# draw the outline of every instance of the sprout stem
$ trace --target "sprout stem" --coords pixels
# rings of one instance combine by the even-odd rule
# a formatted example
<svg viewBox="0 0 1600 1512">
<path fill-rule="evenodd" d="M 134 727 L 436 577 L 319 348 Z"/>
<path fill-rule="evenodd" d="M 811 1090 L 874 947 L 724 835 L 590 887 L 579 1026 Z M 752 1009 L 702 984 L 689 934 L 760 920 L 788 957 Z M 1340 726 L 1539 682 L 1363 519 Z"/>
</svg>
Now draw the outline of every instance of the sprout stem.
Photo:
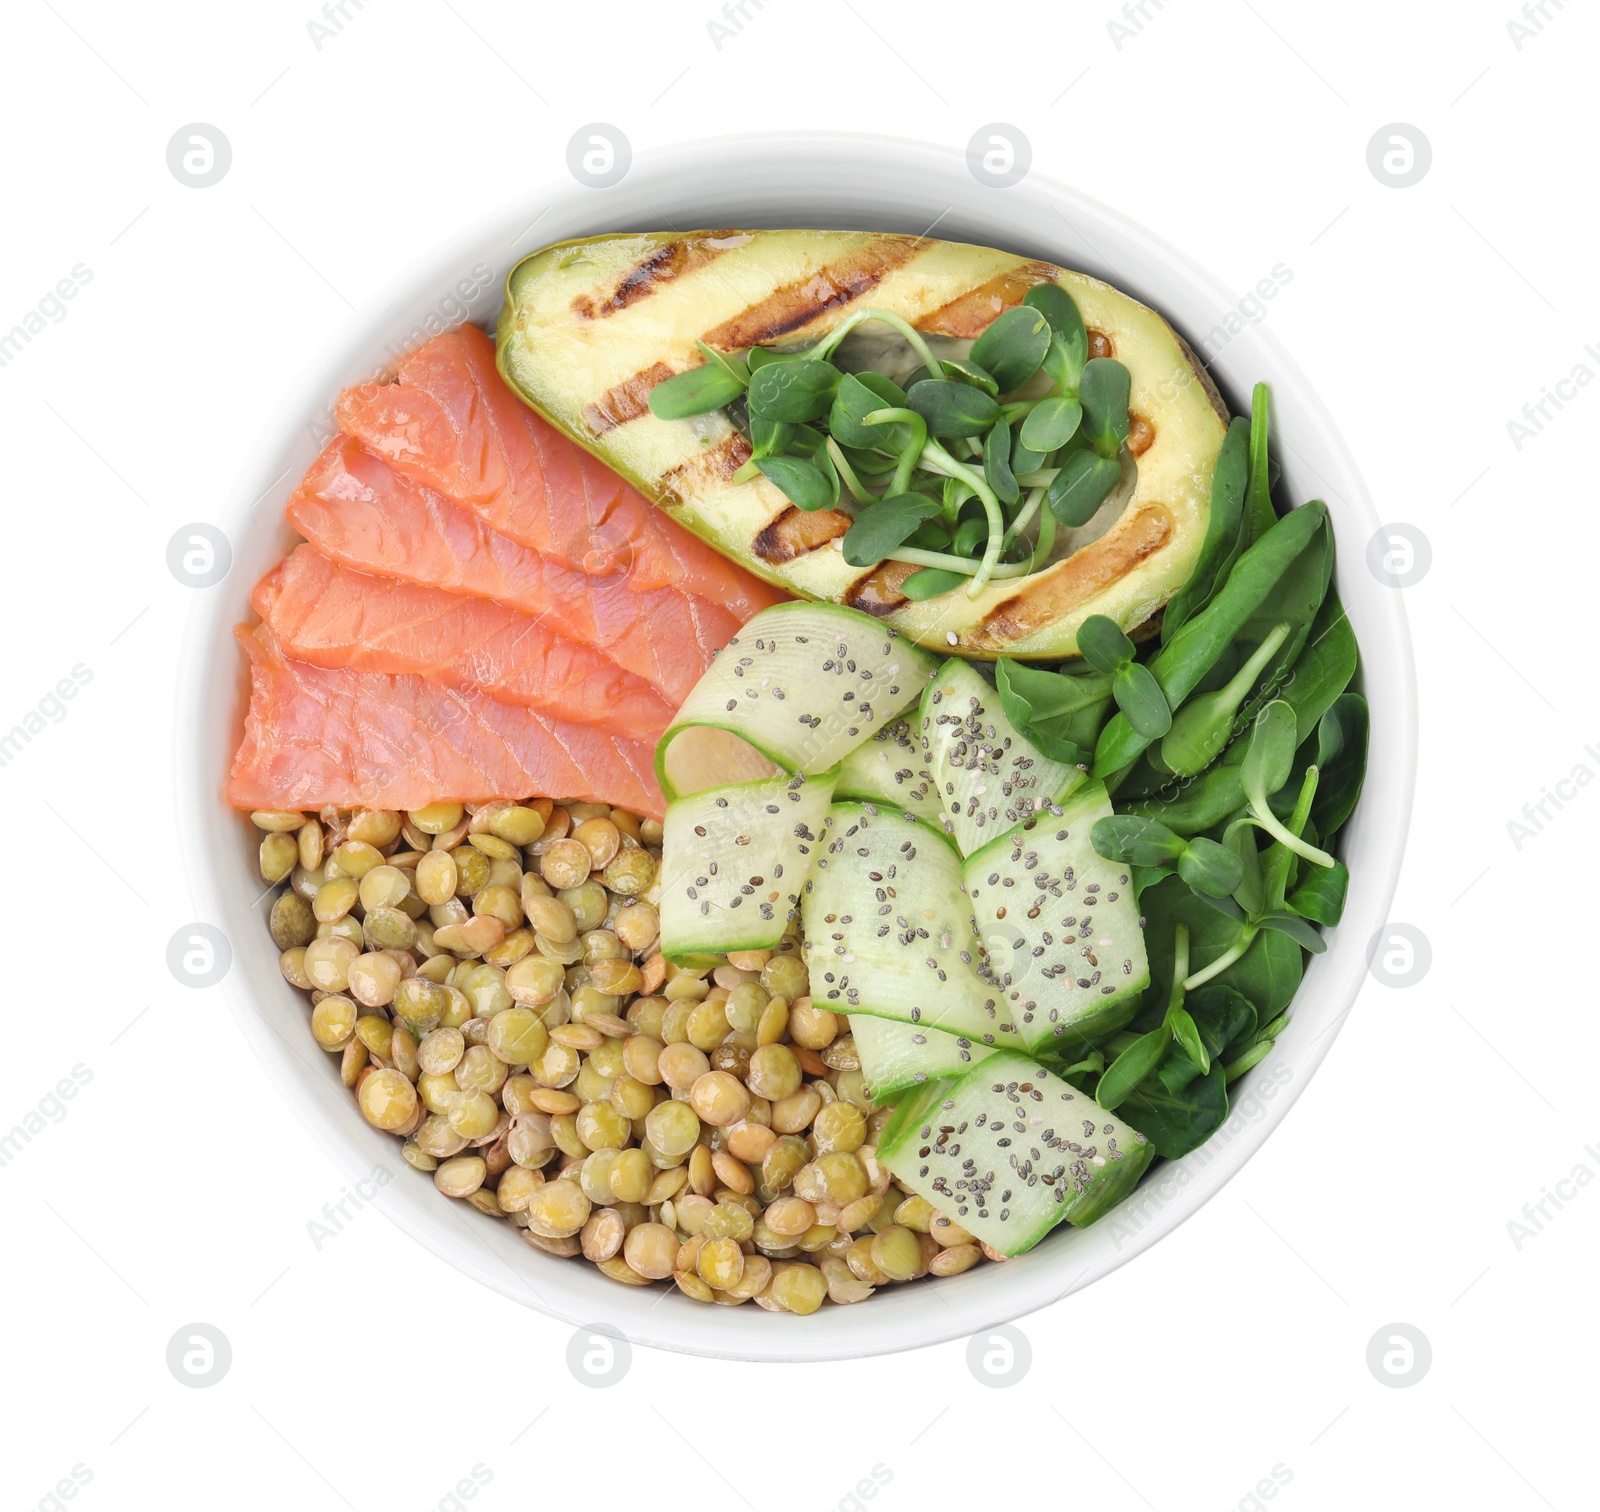
<svg viewBox="0 0 1600 1512">
<path fill-rule="evenodd" d="M 1038 513 L 1047 490 L 1041 486 L 1033 489 L 1006 534 L 1002 552 L 1008 550 L 1023 533 Z"/>
<path fill-rule="evenodd" d="M 911 438 L 898 459 L 889 490 L 890 497 L 909 491 L 912 473 L 928 443 L 927 424 L 922 416 L 909 408 L 891 407 L 870 412 L 860 423 L 869 426 L 892 423 L 904 423 L 911 427 Z"/>
<path fill-rule="evenodd" d="M 1233 946 L 1206 967 L 1184 979 L 1182 985 L 1185 991 L 1191 991 L 1219 975 L 1247 953 L 1258 931 L 1256 926 L 1246 926 Z"/>
<path fill-rule="evenodd" d="M 981 570 L 982 562 L 946 553 L 911 547 L 902 547 L 887 554 L 884 560 L 899 561 L 923 567 L 937 568 L 973 577 Z M 997 564 L 989 576 L 998 579 L 1026 576 L 1030 568 L 1027 562 Z"/>
<path fill-rule="evenodd" d="M 830 456 L 849 490 L 858 502 L 865 504 L 877 501 L 881 497 L 867 488 L 860 480 L 837 442 L 830 435 L 826 444 Z"/>
<path fill-rule="evenodd" d="M 955 459 L 934 439 L 926 441 L 926 450 L 935 462 L 942 464 L 947 474 L 960 479 L 973 488 L 984 507 L 988 528 L 988 535 L 982 561 L 966 591 L 970 598 L 975 598 L 996 574 L 1005 531 L 1003 514 L 999 501 L 983 477 Z"/>
<path fill-rule="evenodd" d="M 847 334 L 864 321 L 875 320 L 889 325 L 900 333 L 914 349 L 930 376 L 937 379 L 944 377 L 944 370 L 919 332 L 901 317 L 890 312 L 876 309 L 866 309 L 853 312 L 820 343 L 805 354 L 809 359 L 827 359 Z"/>
</svg>

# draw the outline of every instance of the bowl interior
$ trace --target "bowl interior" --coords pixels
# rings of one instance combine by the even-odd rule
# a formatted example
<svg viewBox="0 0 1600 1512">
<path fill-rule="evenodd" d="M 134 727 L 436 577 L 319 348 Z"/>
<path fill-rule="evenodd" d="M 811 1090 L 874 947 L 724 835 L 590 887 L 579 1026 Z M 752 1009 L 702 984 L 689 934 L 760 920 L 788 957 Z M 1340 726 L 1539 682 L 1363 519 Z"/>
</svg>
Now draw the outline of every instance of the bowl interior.
<svg viewBox="0 0 1600 1512">
<path fill-rule="evenodd" d="M 233 967 L 223 983 L 241 1026 L 288 1098 L 352 1180 L 412 1236 L 502 1295 L 577 1324 L 609 1323 L 635 1343 L 738 1358 L 794 1361 L 849 1357 L 945 1341 L 1030 1311 L 1095 1281 L 1162 1237 L 1207 1200 L 1263 1141 L 1323 1058 L 1365 975 L 1367 943 L 1384 922 L 1403 849 L 1416 756 L 1414 673 L 1400 596 L 1364 569 L 1366 543 L 1380 523 L 1344 444 L 1298 369 L 1258 325 L 1232 335 L 1220 325 L 1233 297 L 1181 254 L 1105 207 L 1035 175 L 1005 190 L 977 183 L 959 154 L 911 142 L 827 135 L 753 135 L 642 154 L 621 184 L 599 191 L 565 181 L 533 194 L 426 259 L 396 290 L 396 297 L 309 374 L 265 434 L 220 525 L 233 546 L 231 575 L 201 597 L 186 642 L 174 779 L 198 918 L 219 925 L 232 943 Z M 1281 452 L 1286 498 L 1328 501 L 1340 550 L 1339 590 L 1362 645 L 1374 747 L 1365 793 L 1343 840 L 1352 880 L 1344 921 L 1309 968 L 1288 1028 L 1269 1057 L 1236 1087 L 1228 1123 L 1186 1160 L 1161 1167 L 1108 1219 L 1087 1231 L 1060 1230 L 1027 1256 L 928 1285 L 888 1289 L 864 1307 L 826 1308 L 806 1320 L 698 1304 L 670 1290 L 619 1287 L 590 1267 L 534 1254 L 511 1229 L 444 1198 L 400 1161 L 396 1141 L 367 1126 L 337 1076 L 337 1059 L 317 1051 L 307 1032 L 304 997 L 279 976 L 249 828 L 220 798 L 246 694 L 246 675 L 230 629 L 248 616 L 249 590 L 293 540 L 281 516 L 287 494 L 331 432 L 331 406 L 341 386 L 369 379 L 430 335 L 466 319 L 493 325 L 504 275 L 519 257 L 548 242 L 608 231 L 713 226 L 843 227 L 895 231 L 996 245 L 1100 276 L 1158 308 L 1201 353 L 1236 413 L 1258 378 L 1272 383 L 1276 433 L 1294 438 Z"/>
</svg>

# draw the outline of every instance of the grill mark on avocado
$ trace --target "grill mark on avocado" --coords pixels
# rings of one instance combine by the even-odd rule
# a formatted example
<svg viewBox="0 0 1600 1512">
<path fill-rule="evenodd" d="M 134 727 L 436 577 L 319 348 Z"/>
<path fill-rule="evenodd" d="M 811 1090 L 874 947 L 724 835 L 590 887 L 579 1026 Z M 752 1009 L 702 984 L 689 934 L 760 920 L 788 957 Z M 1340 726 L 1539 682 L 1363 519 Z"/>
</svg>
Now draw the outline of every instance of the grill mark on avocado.
<svg viewBox="0 0 1600 1512">
<path fill-rule="evenodd" d="M 971 639 L 976 646 L 1002 651 L 1053 622 L 1077 611 L 1084 603 L 1119 582 L 1168 543 L 1174 534 L 1175 522 L 1169 509 L 1161 503 L 1148 503 L 1119 521 L 1106 535 L 1084 547 L 1053 568 L 1022 581 L 1026 586 L 992 610 Z"/>
<path fill-rule="evenodd" d="M 853 248 L 803 278 L 782 286 L 705 334 L 702 339 L 716 351 L 731 351 L 766 344 L 803 328 L 825 314 L 841 309 L 872 289 L 886 276 L 908 262 L 924 244 L 919 238 L 903 237 L 881 237 Z"/>
<path fill-rule="evenodd" d="M 846 606 L 880 618 L 888 616 L 909 601 L 901 589 L 905 581 L 919 569 L 915 564 L 895 561 L 885 561 L 852 584 L 842 600 Z"/>
<path fill-rule="evenodd" d="M 741 245 L 738 231 L 725 229 L 690 238 L 675 239 L 663 244 L 632 265 L 617 282 L 609 294 L 591 293 L 579 294 L 572 302 L 572 310 L 580 319 L 593 320 L 612 315 L 655 293 L 663 284 L 706 265 L 734 245 Z"/>
<path fill-rule="evenodd" d="M 1029 288 L 1055 281 L 1061 270 L 1045 262 L 1020 262 L 1011 268 L 990 278 L 914 322 L 920 331 L 963 339 L 976 339 L 1000 313 L 1021 303 Z"/>
<path fill-rule="evenodd" d="M 779 565 L 795 560 L 843 535 L 853 522 L 850 516 L 833 509 L 806 512 L 790 505 L 753 538 L 751 548 L 755 555 L 768 564 Z"/>
<path fill-rule="evenodd" d="M 726 483 L 751 456 L 750 444 L 742 434 L 735 431 L 715 445 L 664 473 L 656 483 L 662 503 L 681 504 L 700 488 Z"/>
<path fill-rule="evenodd" d="M 658 361 L 615 386 L 583 410 L 583 420 L 594 435 L 601 436 L 647 412 L 649 393 L 654 386 L 673 375 L 673 370 L 663 362 Z"/>
</svg>

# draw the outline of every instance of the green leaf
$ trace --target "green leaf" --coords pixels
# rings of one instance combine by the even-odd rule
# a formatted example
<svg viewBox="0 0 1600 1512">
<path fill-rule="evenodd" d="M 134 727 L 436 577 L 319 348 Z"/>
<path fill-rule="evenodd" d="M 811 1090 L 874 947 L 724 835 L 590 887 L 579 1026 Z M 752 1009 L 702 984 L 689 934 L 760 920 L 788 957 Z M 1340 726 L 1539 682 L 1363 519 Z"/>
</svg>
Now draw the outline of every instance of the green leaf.
<svg viewBox="0 0 1600 1512">
<path fill-rule="evenodd" d="M 966 359 L 947 359 L 940 364 L 946 377 L 979 389 L 992 397 L 998 397 L 1000 389 L 996 379 L 979 363 Z"/>
<path fill-rule="evenodd" d="M 736 375 L 720 363 L 706 362 L 662 381 L 651 389 L 648 398 L 649 409 L 658 419 L 671 420 L 689 418 L 717 410 L 734 401 L 746 390 Z"/>
<path fill-rule="evenodd" d="M 1128 370 L 1122 363 L 1110 358 L 1094 358 L 1084 367 L 1079 394 L 1083 410 L 1083 429 L 1090 443 L 1103 458 L 1114 459 L 1127 437 L 1129 428 L 1128 410 L 1131 382 Z"/>
<path fill-rule="evenodd" d="M 950 534 L 942 521 L 937 519 L 931 519 L 921 522 L 905 544 L 925 550 L 946 551 L 952 545 Z"/>
<path fill-rule="evenodd" d="M 1169 1008 L 1166 1018 L 1166 1023 L 1178 1048 L 1192 1061 L 1197 1064 L 1202 1075 L 1210 1070 L 1210 1056 L 1194 1020 L 1183 1006 Z"/>
<path fill-rule="evenodd" d="M 1095 1094 L 1095 1101 L 1108 1112 L 1118 1106 L 1159 1064 L 1170 1042 L 1170 1031 L 1163 1025 L 1139 1037 L 1115 1058 L 1101 1078 Z"/>
<path fill-rule="evenodd" d="M 1262 910 L 1266 901 L 1265 882 L 1255 826 L 1242 817 L 1230 824 L 1224 832 L 1224 845 L 1234 853 L 1241 866 L 1241 879 L 1231 895 L 1246 912 L 1253 915 Z"/>
<path fill-rule="evenodd" d="M 752 415 L 793 423 L 819 420 L 828 414 L 843 377 L 837 369 L 825 361 L 807 360 L 770 363 L 753 369 L 746 400 Z"/>
<path fill-rule="evenodd" d="M 944 438 L 976 436 L 986 430 L 1000 415 L 999 405 L 991 396 L 968 385 L 950 380 L 924 379 L 912 385 L 907 395 L 907 407 L 924 417 L 931 435 Z"/>
<path fill-rule="evenodd" d="M 985 478 L 991 490 L 1001 503 L 1009 506 L 1017 503 L 1021 492 L 1010 466 L 1011 442 L 1009 423 L 1002 417 L 997 419 L 984 438 L 983 455 L 983 469 Z"/>
<path fill-rule="evenodd" d="M 703 341 L 697 340 L 695 344 L 706 361 L 715 363 L 722 367 L 743 386 L 747 386 L 750 378 L 750 368 L 748 362 L 736 354 L 718 352 Z"/>
<path fill-rule="evenodd" d="M 813 465 L 821 472 L 829 488 L 830 493 L 828 508 L 838 504 L 841 494 L 841 481 L 837 468 L 824 440 L 823 444 L 819 444 L 812 456 Z M 801 427 L 803 431 L 811 427 Z"/>
<path fill-rule="evenodd" d="M 773 421 L 753 414 L 750 418 L 752 457 L 758 459 L 781 454 L 786 451 L 796 438 L 796 427 L 785 422 Z"/>
<path fill-rule="evenodd" d="M 903 545 L 922 522 L 937 516 L 940 512 L 939 501 L 919 493 L 903 493 L 871 503 L 859 512 L 843 539 L 842 550 L 846 562 L 854 568 L 874 567 L 890 552 Z"/>
<path fill-rule="evenodd" d="M 1291 774 L 1296 743 L 1296 723 L 1292 708 L 1281 699 L 1266 705 L 1256 719 L 1242 767 L 1241 776 L 1245 795 L 1254 806 L 1264 809 L 1270 796 L 1285 786 Z"/>
<path fill-rule="evenodd" d="M 1103 457 L 1091 450 L 1081 449 L 1068 454 L 1047 493 L 1047 502 L 1053 514 L 1065 525 L 1076 528 L 1088 523 L 1117 484 L 1121 468 L 1117 461 Z"/>
<path fill-rule="evenodd" d="M 1097 671 L 1114 674 L 1135 656 L 1135 646 L 1114 620 L 1102 615 L 1092 615 L 1087 617 L 1079 628 L 1076 639 L 1080 654 Z"/>
<path fill-rule="evenodd" d="M 920 602 L 940 596 L 969 581 L 968 576 L 942 569 L 926 568 L 914 573 L 903 582 L 900 590 L 909 601 Z"/>
<path fill-rule="evenodd" d="M 1339 924 L 1348 891 L 1349 873 L 1344 864 L 1336 861 L 1332 868 L 1310 867 L 1301 869 L 1308 873 L 1287 900 L 1288 907 L 1298 914 L 1324 927 L 1331 927 Z"/>
<path fill-rule="evenodd" d="M 1088 351 L 1088 339 L 1080 311 L 1071 295 L 1060 284 L 1040 284 L 1029 290 L 1023 301 L 1024 307 L 1037 309 L 1044 314 L 1051 327 L 1052 341 L 1042 364 L 1052 379 L 1064 393 L 1076 393 Z"/>
<path fill-rule="evenodd" d="M 1358 665 L 1358 647 L 1352 627 L 1335 591 L 1327 592 L 1298 656 L 1282 677 L 1275 695 L 1290 703 L 1296 714 L 1297 744 L 1302 744 L 1312 735 L 1325 713 L 1348 687 Z"/>
<path fill-rule="evenodd" d="M 1215 1133 L 1227 1117 L 1226 1073 L 1222 1065 L 1214 1063 L 1208 1075 L 1195 1078 L 1177 1092 L 1170 1092 L 1158 1082 L 1142 1084 L 1125 1102 L 1122 1115 L 1155 1145 L 1157 1153 L 1167 1159 L 1178 1159 L 1200 1146 Z"/>
<path fill-rule="evenodd" d="M 1130 660 L 1114 675 L 1113 694 L 1118 706 L 1137 733 L 1150 739 L 1157 739 L 1170 728 L 1172 716 L 1164 694 L 1148 666 Z"/>
<path fill-rule="evenodd" d="M 1288 513 L 1235 564 L 1226 582 L 1203 612 L 1195 615 L 1151 661 L 1151 666 L 1171 704 L 1181 704 L 1227 651 L 1241 628 L 1263 604 L 1295 559 L 1328 528 L 1326 505 L 1312 501 Z M 1104 731 L 1096 748 L 1095 773 L 1111 783 L 1149 744 L 1126 722 L 1113 718 Z"/>
<path fill-rule="evenodd" d="M 1369 719 L 1366 701 L 1358 694 L 1346 692 L 1335 700 L 1317 725 L 1319 781 L 1317 796 L 1312 809 L 1312 819 L 1325 843 L 1348 819 L 1360 794 L 1366 770 Z"/>
<path fill-rule="evenodd" d="M 1270 497 L 1269 422 L 1270 391 L 1267 384 L 1258 382 L 1253 390 L 1250 438 L 1250 467 L 1248 488 L 1244 508 L 1246 529 L 1250 540 L 1259 539 L 1277 520 Z"/>
<path fill-rule="evenodd" d="M 828 430 L 842 446 L 896 456 L 909 440 L 909 432 L 903 424 L 867 426 L 862 423 L 866 415 L 887 407 L 901 407 L 905 397 L 896 390 L 893 396 L 878 391 L 878 386 L 868 381 L 879 378 L 877 374 L 845 375 L 841 378 L 828 415 Z M 880 382 L 889 389 L 896 388 L 887 380 Z"/>
<path fill-rule="evenodd" d="M 971 350 L 971 359 L 992 374 L 1000 393 L 1009 393 L 1017 389 L 1038 371 L 1050 344 L 1053 329 L 1042 311 L 1025 305 L 1005 311 L 978 337 Z"/>
<path fill-rule="evenodd" d="M 1201 837 L 1193 840 L 1184 847 L 1178 859 L 1178 875 L 1195 891 L 1214 898 L 1227 898 L 1232 896 L 1244 879 L 1243 863 L 1233 850 L 1208 838 Z"/>
<path fill-rule="evenodd" d="M 1209 602 L 1215 588 L 1226 576 L 1226 565 L 1237 542 L 1248 473 L 1249 423 L 1241 417 L 1235 417 L 1230 424 L 1215 465 L 1206 535 L 1194 571 L 1166 606 L 1162 626 L 1162 642 L 1166 644 L 1183 624 Z"/>
<path fill-rule="evenodd" d="M 774 348 L 754 347 L 747 352 L 747 362 L 752 373 L 762 366 L 778 363 L 811 360 L 806 350 L 802 349 L 791 350 Z"/>
<path fill-rule="evenodd" d="M 1018 476 L 1036 471 L 1043 467 L 1049 454 L 1037 452 L 1023 445 L 1019 433 L 1013 437 L 1010 465 L 1013 474 Z"/>
<path fill-rule="evenodd" d="M 1260 929 L 1280 932 L 1296 942 L 1302 948 L 1314 954 L 1325 952 L 1326 945 L 1320 934 L 1306 919 L 1295 913 L 1284 910 L 1270 910 L 1258 916 L 1254 921 Z"/>
<path fill-rule="evenodd" d="M 1144 1028 L 1158 1022 L 1166 1007 L 1171 987 L 1175 925 L 1183 922 L 1190 931 L 1189 972 L 1196 973 L 1214 962 L 1235 945 L 1241 931 L 1238 921 L 1223 915 L 1176 877 L 1169 877 L 1144 893 L 1139 904 L 1145 919 L 1144 936 L 1151 978 L 1136 1025 Z M 1260 930 L 1247 952 L 1197 992 L 1218 984 L 1234 988 L 1251 1001 L 1262 1020 L 1273 1018 L 1287 1008 L 1302 979 L 1304 954 L 1299 945 L 1278 931 Z"/>
<path fill-rule="evenodd" d="M 1109 860 L 1147 867 L 1159 867 L 1178 861 L 1185 851 L 1185 842 L 1165 826 L 1154 820 L 1130 815 L 1113 815 L 1096 820 L 1091 833 L 1091 842 L 1096 852 Z"/>
<path fill-rule="evenodd" d="M 806 511 L 813 511 L 830 507 L 836 497 L 836 491 L 823 471 L 812 462 L 797 457 L 774 456 L 757 460 L 755 464 L 759 471 L 785 494 L 796 507 Z"/>
<path fill-rule="evenodd" d="M 1159 750 L 1163 765 L 1180 776 L 1198 775 L 1220 755 L 1233 736 L 1239 706 L 1245 702 L 1263 671 L 1288 638 L 1293 626 L 1285 622 L 1278 624 L 1223 687 L 1193 696 L 1179 711 Z"/>
<path fill-rule="evenodd" d="M 974 555 L 979 544 L 987 539 L 987 521 L 981 518 L 968 518 L 959 524 L 952 537 L 952 550 L 955 555 L 969 557 Z"/>
<path fill-rule="evenodd" d="M 1083 760 L 1085 751 L 1091 749 L 1110 702 L 1111 676 L 1103 674 L 1070 675 L 1050 672 L 1003 658 L 996 663 L 996 678 L 1002 706 L 1008 717 L 1048 757 L 1074 765 Z"/>
<path fill-rule="evenodd" d="M 1255 1032 L 1258 1017 L 1250 1001 L 1231 987 L 1208 983 L 1188 994 L 1184 1004 L 1196 1027 L 1207 1056 L 1207 1064 L 1203 1067 L 1186 1051 L 1176 1050 L 1164 1060 L 1158 1072 L 1159 1080 L 1169 1093 L 1177 1093 L 1224 1056 L 1228 1049 L 1244 1044 Z"/>
<path fill-rule="evenodd" d="M 1022 444 L 1031 450 L 1045 453 L 1067 445 L 1077 432 L 1083 415 L 1083 408 L 1076 399 L 1053 396 L 1042 399 L 1023 419 L 1019 434 Z"/>
</svg>

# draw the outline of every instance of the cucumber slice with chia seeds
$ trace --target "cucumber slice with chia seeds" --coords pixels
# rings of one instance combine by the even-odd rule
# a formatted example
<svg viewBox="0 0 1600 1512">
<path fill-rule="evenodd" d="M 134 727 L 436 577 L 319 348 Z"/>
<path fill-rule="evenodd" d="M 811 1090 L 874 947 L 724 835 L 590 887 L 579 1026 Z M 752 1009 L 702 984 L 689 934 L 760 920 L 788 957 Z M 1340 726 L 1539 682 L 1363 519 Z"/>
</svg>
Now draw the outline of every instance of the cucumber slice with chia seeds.
<svg viewBox="0 0 1600 1512">
<path fill-rule="evenodd" d="M 1005 713 L 996 690 L 968 663 L 954 659 L 946 661 L 922 694 L 917 726 L 940 805 L 940 822 L 964 856 L 1050 803 L 1058 803 L 1087 779 L 1083 769 L 1048 758 L 1017 730 Z"/>
<path fill-rule="evenodd" d="M 702 792 L 669 803 L 665 815 L 659 910 L 661 951 L 674 964 L 698 967 L 713 964 L 730 951 L 770 949 L 778 944 L 797 915 L 799 895 L 824 832 L 836 771 L 816 775 L 783 775 Z"/>
<path fill-rule="evenodd" d="M 785 773 L 819 773 L 835 766 L 852 750 L 915 703 L 938 668 L 937 659 L 867 615 L 834 604 L 791 601 L 757 613 L 719 653 L 689 695 L 657 747 L 655 771 L 669 801 L 707 789 Z"/>
<path fill-rule="evenodd" d="M 1113 811 L 1103 784 L 1096 783 L 1074 793 L 1054 809 L 1032 817 L 970 855 L 963 864 L 963 878 L 986 956 L 984 972 L 1029 1049 L 1038 1053 L 1053 1045 L 1069 1049 L 1121 1027 L 1137 1010 L 1149 976 L 1140 912 L 1127 866 L 1101 858 L 1090 841 L 1093 824 Z"/>
<path fill-rule="evenodd" d="M 841 1013 L 870 1015 L 936 1028 L 987 1044 L 1019 1044 L 998 992 L 979 977 L 974 923 L 961 882 L 960 861 L 950 841 L 920 821 L 870 803 L 851 802 L 832 805 L 826 837 L 802 893 L 801 912 L 813 1002 Z"/>
<path fill-rule="evenodd" d="M 880 1105 L 892 1102 L 908 1090 L 928 1082 L 953 1079 L 993 1051 L 981 1043 L 920 1024 L 905 1024 L 866 1014 L 856 1014 L 850 1018 L 850 1028 L 870 1097 Z"/>
<path fill-rule="evenodd" d="M 841 763 L 839 780 L 834 792 L 836 799 L 852 798 L 872 801 L 911 814 L 931 824 L 939 825 L 941 806 L 923 747 L 910 719 L 898 719 L 855 748 Z"/>
<path fill-rule="evenodd" d="M 1093 1222 L 1131 1192 L 1155 1153 L 1150 1141 L 1023 1052 L 1001 1049 L 950 1083 L 929 1083 L 906 1097 L 879 1143 L 877 1155 L 897 1179 L 999 1252 L 1012 1257 L 1031 1248 L 1063 1219 L 1080 1228 Z"/>
</svg>

